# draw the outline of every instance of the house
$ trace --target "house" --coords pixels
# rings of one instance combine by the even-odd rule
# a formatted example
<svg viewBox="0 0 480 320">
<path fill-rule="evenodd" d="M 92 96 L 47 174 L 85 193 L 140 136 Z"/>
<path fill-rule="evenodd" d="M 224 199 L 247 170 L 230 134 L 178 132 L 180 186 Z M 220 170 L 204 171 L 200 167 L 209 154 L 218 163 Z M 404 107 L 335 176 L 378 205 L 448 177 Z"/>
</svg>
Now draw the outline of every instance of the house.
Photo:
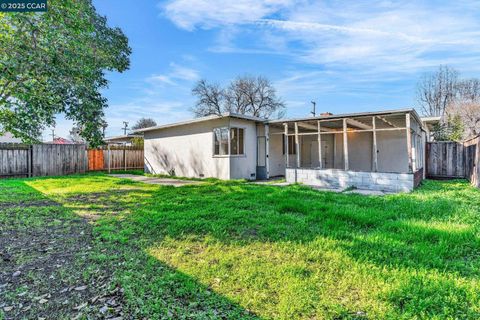
<svg viewBox="0 0 480 320">
<path fill-rule="evenodd" d="M 44 142 L 44 144 L 52 144 L 61 145 L 65 145 L 78 144 L 73 141 L 71 141 L 67 139 L 60 137 L 55 137 L 53 140 L 53 141 Z"/>
<path fill-rule="evenodd" d="M 143 135 L 128 134 L 126 135 L 114 136 L 105 138 L 104 141 L 106 144 L 121 145 L 126 145 L 131 146 L 133 143 L 133 139 L 138 138 L 143 138 Z"/>
<path fill-rule="evenodd" d="M 276 176 L 285 176 L 288 182 L 295 182 L 327 188 L 344 188 L 352 186 L 362 189 L 389 191 L 410 191 L 421 182 L 425 175 L 424 168 L 425 143 L 429 135 L 428 129 L 414 109 L 402 109 L 387 111 L 342 114 L 322 114 L 321 116 L 292 119 L 270 120 L 230 113 L 219 116 L 215 115 L 194 119 L 189 121 L 157 126 L 138 130 L 134 133 L 144 133 L 145 163 L 145 171 L 156 174 L 172 174 L 188 177 L 214 177 L 222 179 L 266 179 Z"/>
<path fill-rule="evenodd" d="M 0 143 L 22 143 L 22 140 L 19 138 L 15 138 L 12 133 L 8 132 L 4 132 L 1 136 L 0 134 Z"/>
</svg>

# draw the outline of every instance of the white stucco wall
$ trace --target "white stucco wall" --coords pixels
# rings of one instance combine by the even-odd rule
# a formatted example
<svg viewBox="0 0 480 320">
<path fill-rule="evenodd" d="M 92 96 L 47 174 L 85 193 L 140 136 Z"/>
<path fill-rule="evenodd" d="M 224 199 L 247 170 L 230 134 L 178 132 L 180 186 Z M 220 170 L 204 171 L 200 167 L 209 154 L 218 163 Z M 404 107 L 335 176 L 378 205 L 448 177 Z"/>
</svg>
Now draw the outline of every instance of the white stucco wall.
<svg viewBox="0 0 480 320">
<path fill-rule="evenodd" d="M 219 127 L 228 126 L 228 119 L 216 119 L 208 121 L 145 132 L 144 137 L 145 161 L 146 171 L 155 174 L 169 174 L 173 169 L 176 176 L 193 177 L 214 177 L 222 179 L 230 179 L 229 157 L 213 157 L 213 129 Z"/>
<path fill-rule="evenodd" d="M 256 158 L 257 154 L 257 130 L 255 122 L 241 119 L 231 118 L 229 120 L 230 127 L 244 128 L 244 155 L 234 156 L 230 156 L 230 179 L 256 179 L 256 168 L 257 162 Z"/>
</svg>

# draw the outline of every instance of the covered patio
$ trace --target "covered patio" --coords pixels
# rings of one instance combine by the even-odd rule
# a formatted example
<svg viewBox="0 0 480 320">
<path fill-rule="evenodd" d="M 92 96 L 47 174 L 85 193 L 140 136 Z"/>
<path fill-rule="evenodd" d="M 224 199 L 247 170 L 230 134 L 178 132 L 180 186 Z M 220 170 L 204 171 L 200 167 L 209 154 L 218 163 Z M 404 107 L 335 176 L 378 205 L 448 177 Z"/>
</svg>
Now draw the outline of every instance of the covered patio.
<svg viewBox="0 0 480 320">
<path fill-rule="evenodd" d="M 336 115 L 327 114 L 319 117 L 269 121 L 264 127 L 265 141 L 265 168 L 268 176 L 279 168 L 279 161 L 283 160 L 283 166 L 287 182 L 305 184 L 328 188 L 340 188 L 355 187 L 361 189 L 388 191 L 410 191 L 423 180 L 425 140 L 427 136 L 421 120 L 413 109 L 371 113 L 363 113 Z"/>
</svg>

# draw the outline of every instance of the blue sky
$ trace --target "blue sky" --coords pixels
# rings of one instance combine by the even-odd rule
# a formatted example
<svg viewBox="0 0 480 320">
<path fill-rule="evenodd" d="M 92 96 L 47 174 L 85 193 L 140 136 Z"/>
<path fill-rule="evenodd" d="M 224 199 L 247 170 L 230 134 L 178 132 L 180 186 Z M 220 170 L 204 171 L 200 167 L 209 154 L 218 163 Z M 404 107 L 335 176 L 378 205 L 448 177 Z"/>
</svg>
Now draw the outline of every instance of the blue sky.
<svg viewBox="0 0 480 320">
<path fill-rule="evenodd" d="M 246 0 L 225 1 L 213 0 L 177 0 L 158 2 L 150 0 L 120 1 L 93 0 L 98 12 L 107 16 L 110 25 L 120 27 L 128 37 L 133 51 L 130 70 L 122 74 L 109 73 L 110 86 L 104 93 L 110 103 L 106 112 L 108 124 L 107 135 L 121 134 L 122 120 L 133 124 L 139 117 L 151 117 L 161 124 L 192 118 L 190 110 L 195 101 L 190 89 L 201 77 L 224 85 L 237 75 L 264 75 L 271 79 L 287 106 L 287 116 L 306 116 L 311 109 L 310 101 L 316 100 L 318 110 L 336 113 L 370 111 L 415 106 L 415 85 L 423 73 L 433 71 L 442 63 L 458 69 L 464 77 L 480 77 L 480 1 L 336 1 Z M 72 124 L 59 116 L 56 134 L 67 137 Z"/>
</svg>

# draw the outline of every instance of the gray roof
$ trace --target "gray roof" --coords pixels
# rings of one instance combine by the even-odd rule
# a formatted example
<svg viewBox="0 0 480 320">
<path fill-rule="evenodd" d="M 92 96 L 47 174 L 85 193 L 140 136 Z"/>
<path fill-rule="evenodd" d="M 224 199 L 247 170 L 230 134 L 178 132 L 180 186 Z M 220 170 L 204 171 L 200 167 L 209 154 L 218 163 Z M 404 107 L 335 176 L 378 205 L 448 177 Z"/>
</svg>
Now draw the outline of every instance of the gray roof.
<svg viewBox="0 0 480 320">
<path fill-rule="evenodd" d="M 117 140 L 133 138 L 139 138 L 144 136 L 142 135 L 129 134 L 127 135 L 122 135 L 118 136 L 106 137 L 105 136 L 104 141 L 108 141 Z"/>
<path fill-rule="evenodd" d="M 309 117 L 285 119 L 272 120 L 251 116 L 232 113 L 225 113 L 221 115 L 212 115 L 189 120 L 185 121 L 145 128 L 132 131 L 135 133 L 140 133 L 185 125 L 229 117 L 264 123 L 274 124 L 278 123 L 302 121 L 332 119 L 332 120 L 336 119 L 352 117 L 372 116 L 405 113 L 412 113 L 418 122 L 422 124 L 420 117 L 414 108 L 405 108 L 404 109 L 386 110 L 382 111 L 354 113 L 336 114 L 329 116 L 323 116 Z"/>
<path fill-rule="evenodd" d="M 265 122 L 267 119 L 252 116 L 244 115 L 233 113 L 225 113 L 221 115 L 212 115 L 193 119 L 185 121 L 168 124 L 145 128 L 132 131 L 135 133 L 139 133 L 163 129 L 179 126 L 208 121 L 216 119 L 227 118 L 229 117 L 258 122 Z"/>
<path fill-rule="evenodd" d="M 288 119 L 268 120 L 267 123 L 273 124 L 277 123 L 292 122 L 306 121 L 313 120 L 321 120 L 330 119 L 334 120 L 336 119 L 356 117 L 369 116 L 386 115 L 402 113 L 406 113 L 411 112 L 419 121 L 420 119 L 415 109 L 409 108 L 405 109 L 399 109 L 379 111 L 370 112 L 350 113 L 339 114 L 335 114 L 328 116 L 322 116 L 295 118 Z"/>
</svg>

